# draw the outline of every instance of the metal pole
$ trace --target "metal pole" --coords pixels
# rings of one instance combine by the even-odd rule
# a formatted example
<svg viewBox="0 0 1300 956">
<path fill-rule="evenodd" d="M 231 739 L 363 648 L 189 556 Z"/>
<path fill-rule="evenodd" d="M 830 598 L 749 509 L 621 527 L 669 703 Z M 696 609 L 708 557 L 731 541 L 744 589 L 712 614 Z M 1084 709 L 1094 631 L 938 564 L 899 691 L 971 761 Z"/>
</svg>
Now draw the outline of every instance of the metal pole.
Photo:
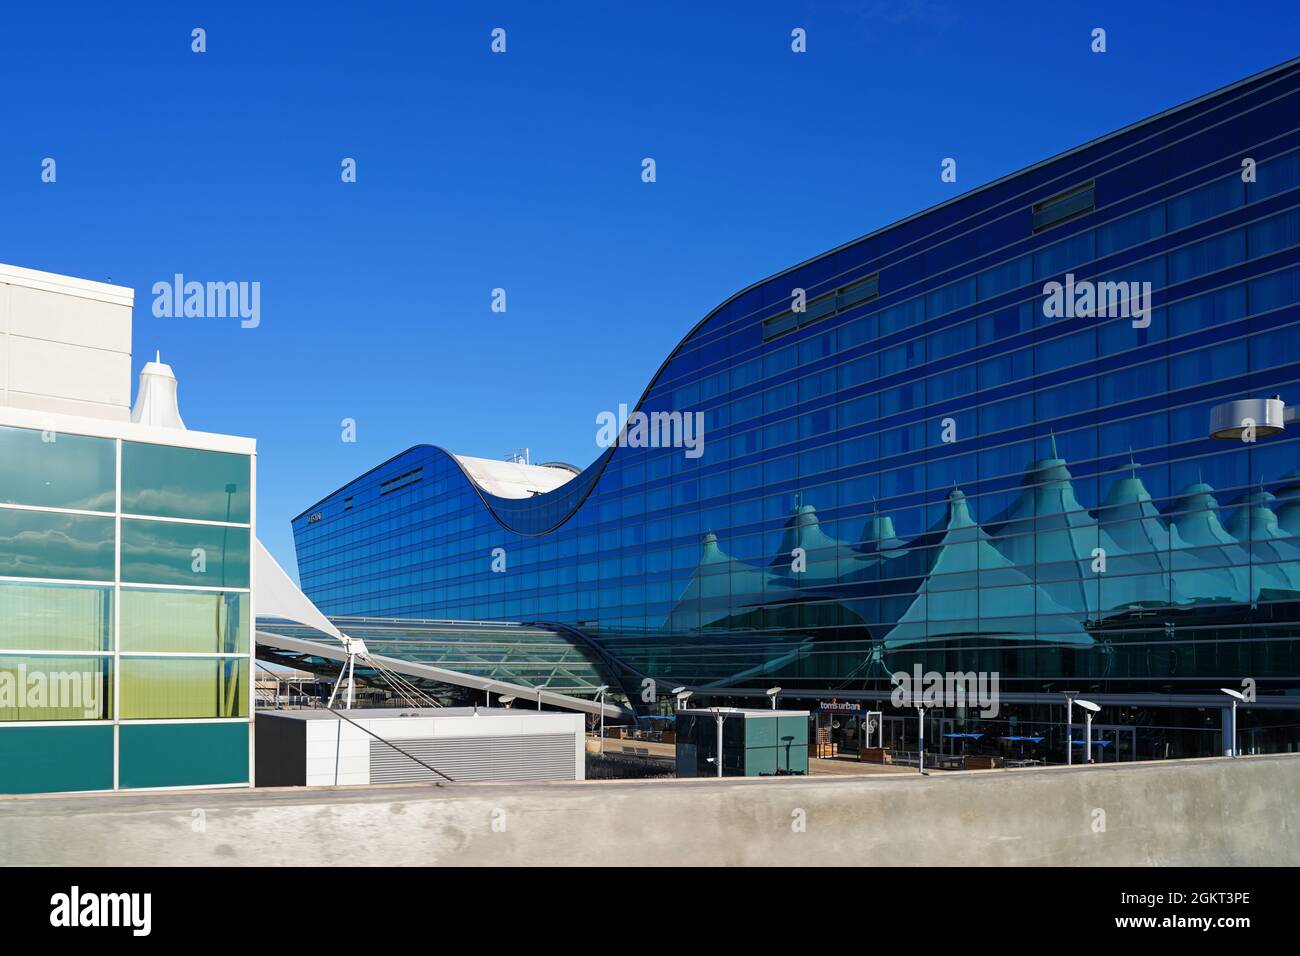
<svg viewBox="0 0 1300 956">
<path fill-rule="evenodd" d="M 1086 763 L 1092 764 L 1091 756 L 1092 736 L 1091 732 L 1092 716 L 1092 711 L 1086 711 L 1086 742 L 1085 751 Z"/>
<path fill-rule="evenodd" d="M 720 779 L 723 775 L 722 764 L 723 736 L 723 717 L 721 713 L 715 713 L 717 724 L 717 749 L 716 753 L 717 775 Z"/>
<path fill-rule="evenodd" d="M 1237 729 L 1237 700 L 1232 698 L 1231 729 L 1232 737 L 1230 754 L 1233 758 L 1237 757 L 1237 742 L 1238 738 Z"/>
<path fill-rule="evenodd" d="M 604 692 L 603 690 L 599 693 L 598 701 L 600 708 L 600 754 L 604 752 L 605 733 L 604 722 L 604 710 L 603 706 Z"/>
<path fill-rule="evenodd" d="M 1072 764 L 1072 708 L 1073 698 L 1067 695 L 1067 744 L 1066 748 L 1067 766 Z"/>
<path fill-rule="evenodd" d="M 919 738 L 918 769 L 923 773 L 924 763 L 924 741 L 925 737 L 924 716 L 924 706 L 918 708 Z"/>
</svg>

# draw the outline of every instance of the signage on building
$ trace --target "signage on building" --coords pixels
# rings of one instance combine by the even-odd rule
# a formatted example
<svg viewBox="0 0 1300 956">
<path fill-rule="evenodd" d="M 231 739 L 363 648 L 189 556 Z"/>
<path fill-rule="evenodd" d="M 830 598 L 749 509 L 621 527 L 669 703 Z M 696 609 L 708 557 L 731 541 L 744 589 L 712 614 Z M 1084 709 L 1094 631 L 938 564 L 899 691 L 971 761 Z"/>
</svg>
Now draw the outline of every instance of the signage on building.
<svg viewBox="0 0 1300 956">
<path fill-rule="evenodd" d="M 860 703 L 846 702 L 839 702 L 835 700 L 829 701 L 819 701 L 818 708 L 819 712 L 836 713 L 847 713 L 860 711 L 862 706 Z"/>
<path fill-rule="evenodd" d="M 322 512 L 318 512 L 310 515 L 308 519 L 308 523 L 314 523 L 320 521 L 322 518 Z"/>
</svg>

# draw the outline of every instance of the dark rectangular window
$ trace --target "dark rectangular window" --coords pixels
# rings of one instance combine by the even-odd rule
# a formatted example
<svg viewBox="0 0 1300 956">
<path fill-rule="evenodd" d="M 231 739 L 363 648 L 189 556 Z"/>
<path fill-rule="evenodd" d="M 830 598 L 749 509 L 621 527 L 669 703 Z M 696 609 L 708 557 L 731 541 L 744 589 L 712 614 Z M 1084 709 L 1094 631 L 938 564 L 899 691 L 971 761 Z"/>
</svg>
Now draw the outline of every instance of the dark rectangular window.
<svg viewBox="0 0 1300 956">
<path fill-rule="evenodd" d="M 834 314 L 839 311 L 878 296 L 878 275 L 874 274 L 830 293 L 826 293 L 807 302 L 802 312 L 787 311 L 764 320 L 762 324 L 762 339 L 767 341 L 794 329 L 802 327 Z"/>
<path fill-rule="evenodd" d="M 1090 182 L 1033 205 L 1033 231 L 1037 233 L 1082 215 L 1092 212 L 1095 207 L 1095 184 Z"/>
<path fill-rule="evenodd" d="M 840 289 L 837 294 L 837 308 L 842 310 L 868 300 L 877 296 L 879 288 L 879 274 L 874 274 Z"/>
</svg>

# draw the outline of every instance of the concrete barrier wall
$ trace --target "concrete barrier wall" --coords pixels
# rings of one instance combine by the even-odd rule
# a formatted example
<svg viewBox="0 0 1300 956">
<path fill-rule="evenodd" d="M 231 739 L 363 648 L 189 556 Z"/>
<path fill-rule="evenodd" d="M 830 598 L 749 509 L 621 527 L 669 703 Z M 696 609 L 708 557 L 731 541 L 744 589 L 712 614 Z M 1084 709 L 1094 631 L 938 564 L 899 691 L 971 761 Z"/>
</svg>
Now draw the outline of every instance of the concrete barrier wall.
<svg viewBox="0 0 1300 956">
<path fill-rule="evenodd" d="M 466 785 L 259 791 L 230 791 L 0 799 L 0 861 L 10 864 L 217 865 L 308 864 L 460 865 L 601 864 L 680 865 L 1298 865 L 1300 855 L 1300 755 L 1065 768 L 864 777 Z"/>
</svg>

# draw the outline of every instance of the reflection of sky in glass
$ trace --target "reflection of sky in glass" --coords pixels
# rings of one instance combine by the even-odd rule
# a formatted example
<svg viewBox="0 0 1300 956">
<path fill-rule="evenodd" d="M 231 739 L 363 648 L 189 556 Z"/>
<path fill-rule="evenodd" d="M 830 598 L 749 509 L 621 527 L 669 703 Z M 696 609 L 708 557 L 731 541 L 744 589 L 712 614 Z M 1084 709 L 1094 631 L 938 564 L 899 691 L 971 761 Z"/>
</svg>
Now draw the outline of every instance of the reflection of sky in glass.
<svg viewBox="0 0 1300 956">
<path fill-rule="evenodd" d="M 52 441 L 44 441 L 39 430 L 0 427 L 0 502 L 7 503 L 111 512 L 115 509 L 115 444 L 112 440 L 51 432 Z"/>
<path fill-rule="evenodd" d="M 246 529 L 122 519 L 122 580 L 131 582 L 187 585 L 209 587 L 247 587 L 249 582 L 249 531 Z M 195 572 L 195 548 L 205 551 L 204 571 Z"/>
<path fill-rule="evenodd" d="M 105 517 L 82 516 L 0 509 L 0 575 L 80 580 L 112 581 L 114 574 L 114 519 Z"/>
<path fill-rule="evenodd" d="M 123 513 L 244 523 L 249 521 L 250 458 L 242 455 L 123 442 L 122 509 Z"/>
</svg>

